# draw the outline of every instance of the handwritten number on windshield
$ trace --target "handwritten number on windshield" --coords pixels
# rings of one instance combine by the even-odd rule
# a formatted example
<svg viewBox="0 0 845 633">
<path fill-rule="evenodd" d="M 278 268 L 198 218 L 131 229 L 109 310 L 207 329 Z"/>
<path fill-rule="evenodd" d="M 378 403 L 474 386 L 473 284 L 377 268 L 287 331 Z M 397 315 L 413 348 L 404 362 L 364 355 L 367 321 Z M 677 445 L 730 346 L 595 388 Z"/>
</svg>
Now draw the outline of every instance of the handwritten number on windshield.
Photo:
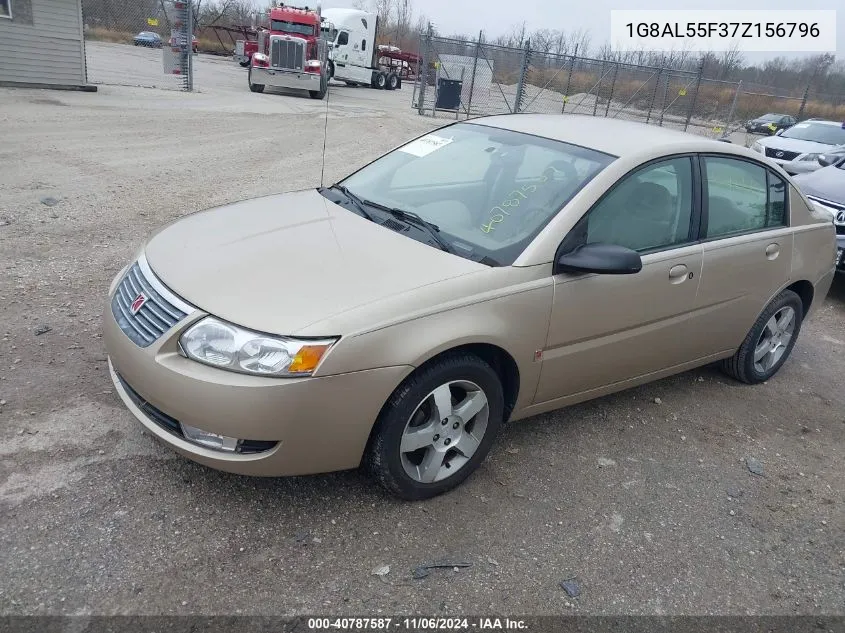
<svg viewBox="0 0 845 633">
<path fill-rule="evenodd" d="M 510 216 L 511 214 L 507 209 L 515 208 L 520 206 L 522 200 L 528 199 L 524 192 L 532 193 L 537 190 L 537 185 L 525 185 L 519 190 L 514 190 L 508 194 L 508 198 L 499 205 L 495 206 L 490 212 L 491 214 L 488 223 L 482 225 L 481 230 L 486 233 L 490 233 L 495 229 L 494 225 L 501 223 L 505 220 L 505 216 Z"/>
</svg>

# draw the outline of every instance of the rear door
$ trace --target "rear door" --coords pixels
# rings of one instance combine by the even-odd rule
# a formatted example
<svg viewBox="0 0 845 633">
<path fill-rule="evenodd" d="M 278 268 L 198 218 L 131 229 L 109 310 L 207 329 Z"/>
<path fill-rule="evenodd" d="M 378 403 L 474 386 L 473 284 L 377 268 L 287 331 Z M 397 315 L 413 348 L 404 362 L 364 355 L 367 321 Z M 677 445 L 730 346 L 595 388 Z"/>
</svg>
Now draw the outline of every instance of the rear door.
<svg viewBox="0 0 845 633">
<path fill-rule="evenodd" d="M 694 341 L 696 353 L 701 356 L 736 350 L 767 303 L 790 279 L 793 246 L 792 231 L 789 227 L 787 188 L 782 178 L 758 162 L 725 155 L 703 155 L 701 159 L 703 190 L 703 207 L 701 233 L 703 252 L 703 267 L 699 286 L 696 310 L 697 335 Z"/>
</svg>

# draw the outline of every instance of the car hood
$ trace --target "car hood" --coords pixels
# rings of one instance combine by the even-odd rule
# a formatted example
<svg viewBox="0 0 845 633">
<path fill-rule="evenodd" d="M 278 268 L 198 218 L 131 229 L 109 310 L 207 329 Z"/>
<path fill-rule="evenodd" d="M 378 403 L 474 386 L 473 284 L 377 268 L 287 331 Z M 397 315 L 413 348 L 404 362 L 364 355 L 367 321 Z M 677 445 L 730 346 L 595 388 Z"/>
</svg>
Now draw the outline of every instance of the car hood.
<svg viewBox="0 0 845 633">
<path fill-rule="evenodd" d="M 845 204 L 845 170 L 832 166 L 828 166 L 809 173 L 794 176 L 793 180 L 803 193 L 840 204 Z"/>
<path fill-rule="evenodd" d="M 758 142 L 765 147 L 780 150 L 803 153 L 823 153 L 831 148 L 831 145 L 809 141 L 778 136 L 774 136 L 759 140 Z"/>
<path fill-rule="evenodd" d="M 325 199 L 315 189 L 253 199 L 188 215 L 163 228 L 148 241 L 144 251 L 151 269 L 167 287 L 196 307 L 233 323 L 259 331 L 278 334 L 295 334 L 310 324 L 361 306 L 455 277 L 485 270 L 489 267 L 439 250 L 369 221 Z M 328 332 L 324 335 L 336 335 L 344 332 Z"/>
</svg>

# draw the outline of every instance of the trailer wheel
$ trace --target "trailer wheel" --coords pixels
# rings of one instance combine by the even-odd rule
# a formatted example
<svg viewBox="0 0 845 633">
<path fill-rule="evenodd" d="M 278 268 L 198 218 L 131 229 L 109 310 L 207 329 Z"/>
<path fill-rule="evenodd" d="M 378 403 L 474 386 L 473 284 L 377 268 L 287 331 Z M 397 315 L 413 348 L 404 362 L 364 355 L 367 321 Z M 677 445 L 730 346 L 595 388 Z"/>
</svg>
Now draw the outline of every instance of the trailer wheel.
<svg viewBox="0 0 845 633">
<path fill-rule="evenodd" d="M 381 90 L 386 88 L 387 83 L 387 79 L 386 75 L 382 72 L 377 72 L 374 77 L 374 88 Z"/>
<path fill-rule="evenodd" d="M 398 86 L 398 76 L 394 73 L 390 73 L 387 77 L 386 82 L 386 86 L 387 90 L 396 90 Z"/>
<path fill-rule="evenodd" d="M 264 89 L 265 89 L 265 85 L 261 84 L 256 84 L 252 83 L 251 76 L 251 65 L 250 67 L 248 78 L 249 87 L 251 92 L 258 93 L 263 93 Z"/>
</svg>

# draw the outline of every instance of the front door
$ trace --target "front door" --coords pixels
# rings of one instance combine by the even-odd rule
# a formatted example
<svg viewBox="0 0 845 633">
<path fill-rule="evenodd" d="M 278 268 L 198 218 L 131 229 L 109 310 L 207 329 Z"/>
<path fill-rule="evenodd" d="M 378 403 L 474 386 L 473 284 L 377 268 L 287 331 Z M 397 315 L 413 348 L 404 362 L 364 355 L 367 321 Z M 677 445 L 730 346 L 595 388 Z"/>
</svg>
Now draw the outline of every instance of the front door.
<svg viewBox="0 0 845 633">
<path fill-rule="evenodd" d="M 624 178 L 589 211 L 566 238 L 565 249 L 587 243 L 611 243 L 632 248 L 641 254 L 644 266 L 639 273 L 628 275 L 556 274 L 550 325 L 535 402 L 539 403 L 599 388 L 688 362 L 695 357 L 690 337 L 695 335 L 687 318 L 694 308 L 702 264 L 702 246 L 697 242 L 698 222 L 696 186 L 693 176 L 694 157 L 683 156 L 648 164 Z"/>
</svg>

